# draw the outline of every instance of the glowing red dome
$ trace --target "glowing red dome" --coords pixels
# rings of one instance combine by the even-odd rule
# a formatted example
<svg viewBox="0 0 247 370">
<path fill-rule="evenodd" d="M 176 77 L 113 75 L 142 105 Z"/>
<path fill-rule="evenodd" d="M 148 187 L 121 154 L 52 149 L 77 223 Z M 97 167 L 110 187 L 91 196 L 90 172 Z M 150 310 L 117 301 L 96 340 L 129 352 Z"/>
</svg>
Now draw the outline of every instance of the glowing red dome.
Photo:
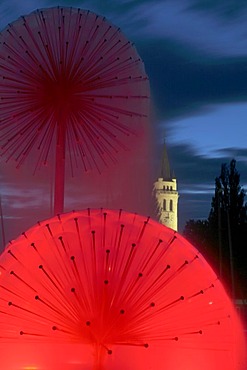
<svg viewBox="0 0 247 370">
<path fill-rule="evenodd" d="M 241 327 L 236 314 L 220 282 L 208 264 L 198 251 L 177 233 L 150 219 L 121 211 L 103 210 L 86 210 L 61 215 L 40 223 L 9 244 L 0 258 L 0 288 L 1 292 L 0 307 L 0 353 L 2 368 L 6 370 L 36 369 L 127 370 L 199 370 L 242 370 L 244 363 L 244 343 Z"/>
</svg>

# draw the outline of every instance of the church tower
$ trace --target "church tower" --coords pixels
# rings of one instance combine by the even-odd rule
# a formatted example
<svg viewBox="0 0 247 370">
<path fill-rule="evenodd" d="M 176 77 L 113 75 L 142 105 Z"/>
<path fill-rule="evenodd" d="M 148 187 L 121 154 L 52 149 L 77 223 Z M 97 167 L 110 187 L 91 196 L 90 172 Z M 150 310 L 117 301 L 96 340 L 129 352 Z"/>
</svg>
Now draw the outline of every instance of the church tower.
<svg viewBox="0 0 247 370">
<path fill-rule="evenodd" d="M 174 174 L 171 174 L 170 166 L 167 151 L 166 145 L 164 143 L 164 150 L 160 177 L 158 179 L 154 184 L 154 188 L 157 205 L 158 209 L 159 219 L 160 222 L 176 231 L 178 230 L 178 199 L 179 197 L 177 189 L 177 182 Z"/>
</svg>

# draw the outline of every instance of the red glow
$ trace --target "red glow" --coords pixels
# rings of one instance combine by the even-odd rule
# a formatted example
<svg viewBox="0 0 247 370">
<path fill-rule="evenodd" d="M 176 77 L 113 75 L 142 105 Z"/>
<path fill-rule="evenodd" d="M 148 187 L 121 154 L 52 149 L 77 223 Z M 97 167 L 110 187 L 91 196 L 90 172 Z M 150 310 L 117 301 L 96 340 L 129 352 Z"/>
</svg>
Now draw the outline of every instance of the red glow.
<svg viewBox="0 0 247 370">
<path fill-rule="evenodd" d="M 130 213 L 106 210 L 87 210 L 62 215 L 43 222 L 30 229 L 7 247 L 0 259 L 1 276 L 0 281 L 1 296 L 0 305 L 0 354 L 2 367 L 6 370 L 19 370 L 32 367 L 45 370 L 61 369 L 66 370 L 78 369 L 89 370 L 144 370 L 148 369 L 163 370 L 244 370 L 246 366 L 244 356 L 245 347 L 242 329 L 234 309 L 221 284 L 208 264 L 198 251 L 177 233 L 149 219 Z"/>
</svg>

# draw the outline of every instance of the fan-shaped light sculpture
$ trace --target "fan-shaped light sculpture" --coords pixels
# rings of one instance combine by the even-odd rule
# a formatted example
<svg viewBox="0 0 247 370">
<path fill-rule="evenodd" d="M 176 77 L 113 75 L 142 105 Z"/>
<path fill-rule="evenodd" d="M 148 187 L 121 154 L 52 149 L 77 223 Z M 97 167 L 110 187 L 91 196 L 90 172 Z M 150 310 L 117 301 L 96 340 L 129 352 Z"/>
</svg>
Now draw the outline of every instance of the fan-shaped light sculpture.
<svg viewBox="0 0 247 370">
<path fill-rule="evenodd" d="M 143 122 L 147 121 L 149 90 L 149 83 L 144 70 L 144 66 L 133 44 L 128 41 L 118 28 L 109 23 L 106 19 L 91 12 L 79 9 L 58 7 L 36 11 L 10 24 L 0 35 L 0 154 L 7 160 L 14 157 L 19 167 L 28 156 L 37 156 L 37 165 L 46 164 L 54 146 L 56 147 L 55 200 L 55 214 L 63 212 L 65 164 L 65 154 L 67 148 L 72 170 L 76 166 L 82 164 L 85 170 L 95 167 L 100 169 L 102 164 L 106 164 L 109 159 L 114 161 L 116 153 L 127 146 L 126 137 L 139 133 Z"/>
<path fill-rule="evenodd" d="M 242 329 L 232 305 L 220 282 L 208 264 L 198 251 L 177 233 L 156 222 L 134 214 L 101 209 L 67 213 L 40 223 L 9 244 L 0 258 L 0 354 L 2 369 L 7 370 L 33 369 L 128 370 L 220 370 L 244 370 L 244 343 Z"/>
</svg>

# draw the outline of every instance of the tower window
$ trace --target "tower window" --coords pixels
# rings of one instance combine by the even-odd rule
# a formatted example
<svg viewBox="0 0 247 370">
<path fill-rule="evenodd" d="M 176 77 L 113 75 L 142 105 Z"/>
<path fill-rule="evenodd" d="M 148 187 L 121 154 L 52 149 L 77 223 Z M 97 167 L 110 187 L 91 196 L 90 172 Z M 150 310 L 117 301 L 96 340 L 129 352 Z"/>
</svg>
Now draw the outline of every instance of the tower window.
<svg viewBox="0 0 247 370">
<path fill-rule="evenodd" d="M 170 211 L 173 211 L 173 200 L 170 200 Z"/>
<path fill-rule="evenodd" d="M 166 199 L 164 199 L 163 202 L 163 210 L 166 210 Z"/>
</svg>

